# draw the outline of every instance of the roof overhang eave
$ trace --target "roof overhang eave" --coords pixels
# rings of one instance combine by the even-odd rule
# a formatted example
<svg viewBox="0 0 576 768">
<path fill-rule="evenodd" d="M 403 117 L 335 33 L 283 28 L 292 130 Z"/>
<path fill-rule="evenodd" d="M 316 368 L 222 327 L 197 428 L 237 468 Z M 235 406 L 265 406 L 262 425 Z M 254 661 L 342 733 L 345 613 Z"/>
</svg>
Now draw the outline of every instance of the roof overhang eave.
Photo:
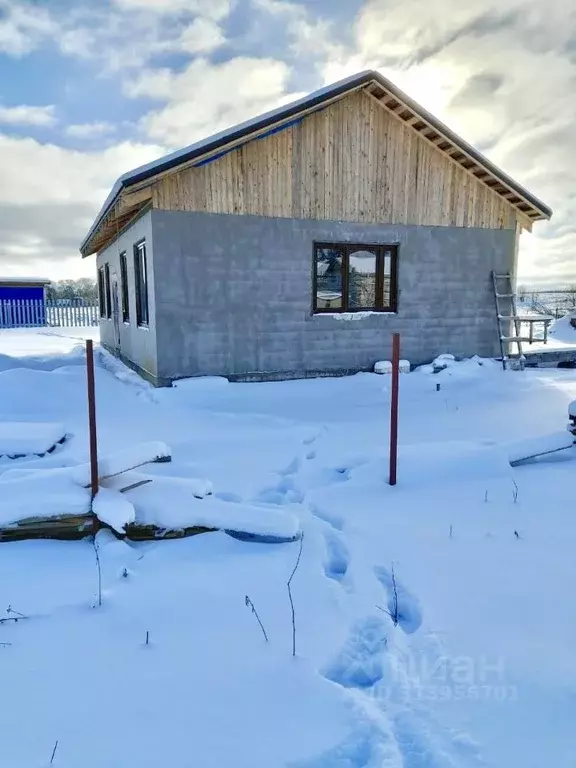
<svg viewBox="0 0 576 768">
<path fill-rule="evenodd" d="M 509 189 L 522 200 L 523 205 L 531 210 L 521 210 L 515 203 L 510 203 L 530 223 L 551 218 L 552 210 L 504 172 L 430 113 L 414 101 L 378 72 L 368 70 L 341 81 L 285 106 L 272 111 L 171 154 L 162 159 L 136 169 L 120 177 L 114 186 L 80 247 L 81 255 L 85 257 L 95 252 L 93 245 L 94 236 L 102 222 L 113 208 L 124 190 L 135 185 L 143 185 L 147 181 L 185 164 L 193 164 L 201 158 L 208 157 L 251 136 L 255 136 L 273 126 L 283 124 L 303 114 L 312 112 L 353 91 L 373 84 L 398 101 L 470 158 L 501 184 Z"/>
</svg>

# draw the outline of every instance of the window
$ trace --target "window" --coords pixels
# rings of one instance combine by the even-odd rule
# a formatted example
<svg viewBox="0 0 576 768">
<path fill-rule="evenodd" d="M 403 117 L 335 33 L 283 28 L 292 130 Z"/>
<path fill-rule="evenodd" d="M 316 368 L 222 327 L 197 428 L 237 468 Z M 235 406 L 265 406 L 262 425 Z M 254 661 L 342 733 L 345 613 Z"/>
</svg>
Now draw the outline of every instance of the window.
<svg viewBox="0 0 576 768">
<path fill-rule="evenodd" d="M 105 315 L 107 318 L 111 318 L 112 314 L 111 293 L 110 282 L 110 272 L 109 265 L 107 262 L 104 267 L 105 294 Z"/>
<path fill-rule="evenodd" d="M 148 288 L 146 250 L 146 243 L 143 241 L 134 246 L 134 257 L 135 277 L 136 299 L 137 323 L 139 326 L 148 325 L 149 319 Z"/>
<path fill-rule="evenodd" d="M 397 295 L 396 283 L 397 261 L 397 245 L 321 244 L 316 244 L 314 248 L 314 311 L 319 313 L 324 312 L 348 312 L 372 310 L 392 312 L 396 311 Z"/>
<path fill-rule="evenodd" d="M 106 303 L 105 292 L 104 267 L 100 267 L 98 270 L 98 289 L 99 309 L 99 313 L 101 318 L 106 318 Z"/>
<path fill-rule="evenodd" d="M 128 272 L 127 267 L 127 256 L 125 251 L 120 254 L 120 268 L 121 290 L 121 310 L 123 322 L 129 322 L 130 315 L 129 310 Z"/>
</svg>

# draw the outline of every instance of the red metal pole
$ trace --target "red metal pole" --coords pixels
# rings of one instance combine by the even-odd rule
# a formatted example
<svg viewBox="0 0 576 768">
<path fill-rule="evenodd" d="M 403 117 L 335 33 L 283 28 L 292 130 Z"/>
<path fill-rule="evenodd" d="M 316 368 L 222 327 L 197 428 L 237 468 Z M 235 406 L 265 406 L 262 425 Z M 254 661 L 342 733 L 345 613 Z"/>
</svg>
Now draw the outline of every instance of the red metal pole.
<svg viewBox="0 0 576 768">
<path fill-rule="evenodd" d="M 90 454 L 91 494 L 93 501 L 98 491 L 98 467 L 97 444 L 96 415 L 95 390 L 93 341 L 89 338 L 86 342 L 87 385 L 89 426 Z"/>
<path fill-rule="evenodd" d="M 400 334 L 396 333 L 393 336 L 392 371 L 391 404 L 390 424 L 389 485 L 396 485 L 397 475 L 397 448 L 398 426 L 398 405 L 399 383 L 400 340 Z"/>
</svg>

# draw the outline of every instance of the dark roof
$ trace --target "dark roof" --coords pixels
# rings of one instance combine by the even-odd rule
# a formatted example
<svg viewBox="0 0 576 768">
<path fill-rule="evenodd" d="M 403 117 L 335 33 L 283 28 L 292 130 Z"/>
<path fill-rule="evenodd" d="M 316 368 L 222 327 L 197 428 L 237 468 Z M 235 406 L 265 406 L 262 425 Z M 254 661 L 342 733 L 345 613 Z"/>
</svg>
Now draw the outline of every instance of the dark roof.
<svg viewBox="0 0 576 768">
<path fill-rule="evenodd" d="M 15 286 L 22 286 L 26 285 L 35 286 L 42 286 L 50 284 L 52 282 L 49 278 L 35 277 L 0 277 L 0 284 L 4 287 L 12 285 Z"/>
<path fill-rule="evenodd" d="M 322 108 L 328 102 L 370 83 L 376 83 L 386 92 L 413 111 L 446 139 L 456 145 L 487 171 L 520 196 L 541 213 L 544 218 L 551 218 L 552 210 L 466 142 L 377 71 L 366 70 L 313 92 L 305 97 L 230 128 L 126 173 L 117 180 L 80 248 L 82 252 L 98 225 L 110 209 L 121 191 L 212 152 L 267 128 L 279 122 L 295 118 L 303 112 Z"/>
</svg>

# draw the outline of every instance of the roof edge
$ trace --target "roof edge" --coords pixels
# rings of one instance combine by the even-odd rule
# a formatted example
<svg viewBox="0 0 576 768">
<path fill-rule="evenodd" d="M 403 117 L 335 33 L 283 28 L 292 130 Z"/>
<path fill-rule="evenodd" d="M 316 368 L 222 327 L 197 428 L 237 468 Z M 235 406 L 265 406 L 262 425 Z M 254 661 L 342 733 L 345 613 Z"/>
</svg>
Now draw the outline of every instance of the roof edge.
<svg viewBox="0 0 576 768">
<path fill-rule="evenodd" d="M 551 218 L 553 212 L 551 208 L 508 175 L 474 147 L 453 131 L 446 125 L 381 74 L 376 71 L 372 72 L 373 78 L 384 88 L 418 114 L 436 130 L 462 149 L 480 164 L 487 168 L 493 175 L 498 177 L 526 200 L 541 211 L 546 218 Z"/>
<path fill-rule="evenodd" d="M 459 147 L 478 163 L 524 199 L 547 219 L 551 218 L 553 210 L 518 183 L 471 145 L 459 136 L 385 77 L 375 70 L 366 70 L 315 91 L 304 97 L 227 129 L 124 174 L 116 181 L 80 247 L 83 257 L 88 244 L 101 222 L 113 206 L 123 190 L 173 169 L 201 155 L 207 154 L 259 131 L 281 120 L 288 120 L 305 110 L 313 109 L 372 82 L 376 83 L 420 116 L 436 130 Z"/>
<path fill-rule="evenodd" d="M 39 285 L 47 285 L 53 282 L 51 279 L 42 277 L 23 277 L 25 276 L 17 277 L 8 276 L 6 277 L 0 277 L 0 285 L 6 286 L 11 285 L 20 285 L 24 284 Z"/>
<path fill-rule="evenodd" d="M 266 127 L 272 122 L 282 119 L 288 119 L 304 109 L 312 108 L 346 93 L 371 81 L 375 73 L 369 69 L 341 80 L 329 86 L 324 87 L 288 104 L 262 114 L 254 118 L 235 125 L 227 129 L 167 155 L 153 162 L 139 167 L 123 175 L 117 180 L 80 247 L 80 251 L 83 252 L 94 231 L 111 208 L 122 190 L 172 169 L 193 158 L 198 154 L 205 154 L 226 144 L 240 139 Z"/>
</svg>

